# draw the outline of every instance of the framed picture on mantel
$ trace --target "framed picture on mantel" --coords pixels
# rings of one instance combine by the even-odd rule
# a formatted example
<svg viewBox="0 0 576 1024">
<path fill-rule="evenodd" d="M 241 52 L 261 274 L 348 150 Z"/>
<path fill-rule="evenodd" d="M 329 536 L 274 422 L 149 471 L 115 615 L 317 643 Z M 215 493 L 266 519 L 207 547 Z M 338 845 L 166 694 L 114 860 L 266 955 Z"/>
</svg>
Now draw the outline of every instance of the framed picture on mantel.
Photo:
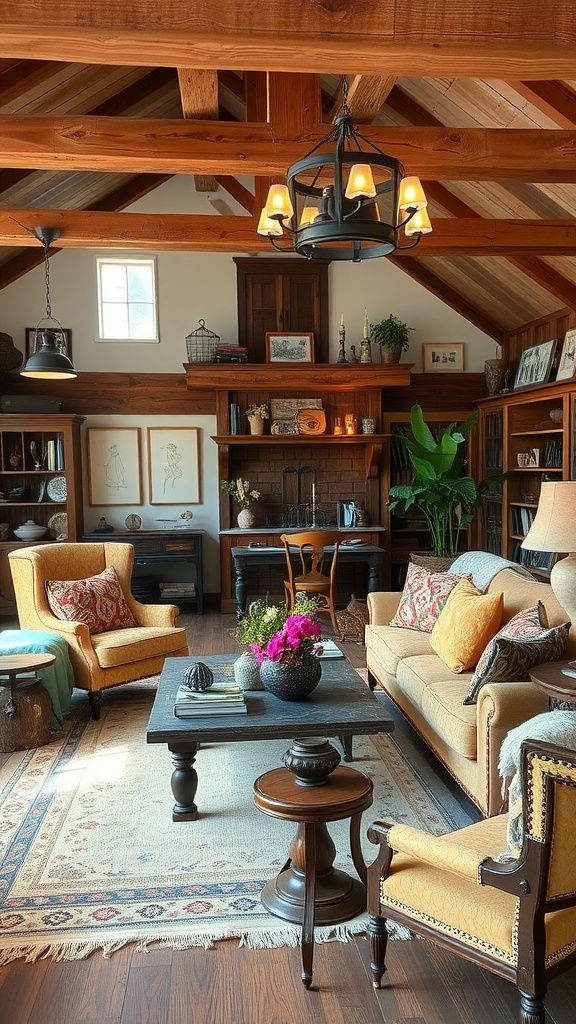
<svg viewBox="0 0 576 1024">
<path fill-rule="evenodd" d="M 314 332 L 284 332 L 278 333 L 266 332 L 266 363 L 314 363 Z"/>
</svg>

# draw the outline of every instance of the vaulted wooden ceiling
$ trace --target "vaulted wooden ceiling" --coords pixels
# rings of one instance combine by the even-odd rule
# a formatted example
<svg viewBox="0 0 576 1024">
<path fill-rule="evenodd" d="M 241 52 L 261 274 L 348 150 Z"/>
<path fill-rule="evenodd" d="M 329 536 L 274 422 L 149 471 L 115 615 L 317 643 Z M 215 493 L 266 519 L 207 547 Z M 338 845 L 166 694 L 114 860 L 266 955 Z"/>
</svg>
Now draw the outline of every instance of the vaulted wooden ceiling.
<svg viewBox="0 0 576 1024">
<path fill-rule="evenodd" d="M 185 3 L 180 0 L 118 0 L 113 4 L 66 0 L 39 5 L 33 0 L 0 1 L 0 289 L 42 262 L 43 252 L 30 231 L 37 224 L 61 228 L 59 247 L 146 249 L 270 253 L 270 243 L 255 233 L 257 217 L 271 177 L 277 178 L 320 139 L 341 102 L 342 75 L 347 75 L 350 106 L 365 135 L 423 179 L 434 229 L 412 252 L 391 258 L 403 270 L 498 341 L 520 325 L 576 303 L 576 22 L 573 0 L 552 0 L 546 6 L 527 0 L 370 0 L 313 0 L 290 6 L 275 0 L 216 0 Z M 212 194 L 214 215 L 130 214 L 121 211 L 174 174 L 191 174 L 197 189 Z"/>
</svg>

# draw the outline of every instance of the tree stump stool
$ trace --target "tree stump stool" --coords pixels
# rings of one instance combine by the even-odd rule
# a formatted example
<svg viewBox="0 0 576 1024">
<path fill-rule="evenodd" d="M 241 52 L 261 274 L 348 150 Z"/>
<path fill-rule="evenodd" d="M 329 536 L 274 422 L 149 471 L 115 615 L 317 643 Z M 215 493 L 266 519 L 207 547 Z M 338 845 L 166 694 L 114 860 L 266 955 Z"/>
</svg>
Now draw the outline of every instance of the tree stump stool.
<svg viewBox="0 0 576 1024">
<path fill-rule="evenodd" d="M 315 924 L 329 925 L 348 920 L 366 909 L 366 867 L 361 852 L 360 829 L 361 815 L 372 803 L 373 783 L 363 772 L 340 765 L 329 776 L 314 784 L 299 782 L 292 771 L 281 768 L 270 771 L 259 777 L 254 784 L 254 805 L 269 816 L 299 823 L 297 833 L 291 845 L 289 857 L 281 872 L 263 888 L 261 897 L 263 905 L 274 915 L 302 925 L 302 982 L 307 989 L 311 986 Z M 336 850 L 326 826 L 326 822 L 342 820 L 350 817 L 350 847 L 352 859 L 360 880 L 354 879 L 345 872 L 333 867 Z"/>
<path fill-rule="evenodd" d="M 47 654 L 22 654 L 18 655 L 0 656 L 0 752 L 12 752 L 18 750 L 35 748 L 48 743 L 50 739 L 51 699 L 48 692 L 37 679 L 36 674 L 37 670 L 54 663 L 56 656 Z M 18 676 L 33 673 L 33 680 L 18 680 Z"/>
</svg>

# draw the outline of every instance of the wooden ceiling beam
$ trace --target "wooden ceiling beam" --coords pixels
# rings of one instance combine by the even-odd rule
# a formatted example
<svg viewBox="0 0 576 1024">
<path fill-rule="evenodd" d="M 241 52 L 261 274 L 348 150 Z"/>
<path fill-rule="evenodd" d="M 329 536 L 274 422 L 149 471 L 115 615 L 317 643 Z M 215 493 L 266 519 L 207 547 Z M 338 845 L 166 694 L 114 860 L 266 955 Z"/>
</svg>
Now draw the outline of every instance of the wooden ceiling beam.
<svg viewBox="0 0 576 1024">
<path fill-rule="evenodd" d="M 576 123 L 576 93 L 568 86 L 561 82 L 555 81 L 516 81 L 510 83 L 517 92 L 546 115 L 559 124 L 562 128 L 571 129 Z"/>
<path fill-rule="evenodd" d="M 315 145 L 325 132 L 325 124 L 301 133 L 300 139 L 281 138 L 273 125 L 208 121 L 91 117 L 1 116 L 0 121 L 0 165 L 7 167 L 33 167 L 46 169 L 170 173 L 208 173 L 278 175 Z M 418 173 L 422 177 L 461 180 L 503 180 L 576 182 L 576 130 L 500 129 L 461 129 L 429 127 L 392 128 L 369 124 L 362 130 L 369 140 L 403 163 L 408 172 Z"/>
<path fill-rule="evenodd" d="M 471 304 L 462 296 L 439 278 L 426 266 L 421 263 L 413 256 L 398 257 L 393 256 L 388 258 L 397 266 L 414 280 L 482 331 L 502 345 L 506 339 L 506 331 Z"/>
<path fill-rule="evenodd" d="M 255 201 L 254 195 L 239 182 L 236 178 L 229 176 L 217 176 L 215 178 L 217 185 L 229 193 L 250 215 L 254 216 L 256 212 Z"/>
<path fill-rule="evenodd" d="M 348 93 L 347 102 L 355 121 L 359 124 L 370 124 L 387 99 L 396 82 L 396 76 L 382 76 L 355 75 L 348 83 Z M 340 85 L 329 116 L 329 120 L 333 119 L 340 109 L 344 100 L 344 91 Z"/>
<path fill-rule="evenodd" d="M 521 79 L 569 79 L 573 76 L 575 39 L 572 3 L 561 0 L 542 6 L 530 0 L 484 0 L 482 5 L 456 0 L 428 0 L 426 5 L 398 0 L 374 0 L 370 5 L 314 2 L 291 6 L 280 0 L 253 5 L 241 0 L 201 0 L 183 9 L 180 0 L 121 0 L 113 5 L 80 0 L 72 4 L 59 0 L 43 5 L 34 0 L 8 0 L 3 4 L 2 47 L 4 58 L 28 58 L 31 52 L 38 59 L 121 65 L 269 70 L 320 73 Z"/>
<path fill-rule="evenodd" d="M 215 218 L 209 215 L 116 213 L 111 212 L 20 208 L 16 209 L 0 209 L 0 246 L 29 246 L 30 232 L 36 224 L 41 223 L 60 228 L 62 234 L 58 242 L 59 248 L 95 248 L 105 246 L 110 248 L 171 250 L 178 251 L 231 251 L 236 244 L 239 251 L 269 251 L 269 241 L 255 234 L 255 219 L 243 216 Z M 576 255 L 576 224 L 574 220 L 555 221 L 471 218 L 466 219 L 445 218 L 436 220 L 433 233 L 424 237 L 419 245 L 418 256 L 493 255 Z M 404 258 L 400 249 L 396 254 L 398 258 Z"/>
<path fill-rule="evenodd" d="M 217 121 L 219 117 L 218 90 L 218 73 L 214 71 L 199 71 L 188 68 L 178 68 L 178 79 L 183 115 L 184 119 L 200 119 Z M 216 192 L 218 183 L 213 175 L 195 175 L 194 179 L 196 191 L 203 193 Z"/>
</svg>

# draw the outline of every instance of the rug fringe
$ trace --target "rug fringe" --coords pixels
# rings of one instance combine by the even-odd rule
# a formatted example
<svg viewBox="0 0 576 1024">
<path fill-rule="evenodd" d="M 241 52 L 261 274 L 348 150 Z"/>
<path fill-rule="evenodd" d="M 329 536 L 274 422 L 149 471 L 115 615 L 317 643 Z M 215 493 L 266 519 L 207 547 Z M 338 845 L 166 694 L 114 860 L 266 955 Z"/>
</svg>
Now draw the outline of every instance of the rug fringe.
<svg viewBox="0 0 576 1024">
<path fill-rule="evenodd" d="M 55 962 L 81 960 L 96 952 L 101 952 L 103 957 L 107 959 L 114 953 L 132 943 L 136 952 L 147 953 L 155 946 L 180 950 L 196 947 L 212 950 L 218 941 L 239 939 L 239 947 L 257 949 L 299 947 L 301 937 L 300 925 L 288 924 L 240 932 L 236 929 L 222 929 L 203 934 L 186 934 L 168 937 L 161 935 L 149 936 L 145 938 L 127 935 L 115 942 L 97 941 L 80 943 L 66 942 L 24 946 L 0 949 L 0 968 L 18 959 L 31 963 L 44 959 L 50 959 Z M 315 928 L 315 943 L 338 942 L 348 942 L 367 931 L 367 916 L 337 925 Z M 406 941 L 412 937 L 409 929 L 388 921 L 389 939 Z"/>
</svg>

